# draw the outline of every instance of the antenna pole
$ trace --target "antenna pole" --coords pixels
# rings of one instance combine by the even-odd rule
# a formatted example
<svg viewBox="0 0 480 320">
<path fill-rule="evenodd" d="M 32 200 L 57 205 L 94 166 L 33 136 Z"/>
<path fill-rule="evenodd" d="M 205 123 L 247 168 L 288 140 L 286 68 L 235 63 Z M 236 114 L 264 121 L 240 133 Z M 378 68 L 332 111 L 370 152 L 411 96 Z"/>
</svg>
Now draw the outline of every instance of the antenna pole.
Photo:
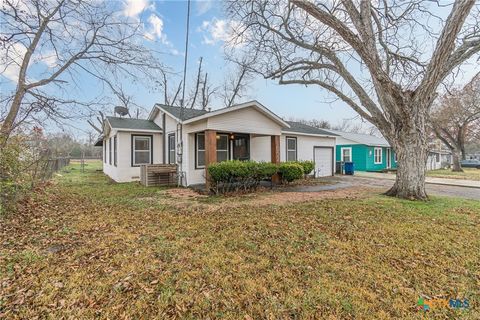
<svg viewBox="0 0 480 320">
<path fill-rule="evenodd" d="M 189 31 L 190 14 L 191 0 L 187 0 L 187 12 L 186 31 L 185 48 L 184 65 L 183 76 L 182 93 L 182 97 L 180 107 L 180 121 L 183 121 L 184 116 L 185 96 L 186 78 L 188 58 Z M 177 134 L 178 138 L 177 153 L 177 168 L 178 184 L 181 185 L 183 184 L 183 174 L 184 176 L 183 167 L 183 124 L 179 122 L 177 125 Z"/>
</svg>

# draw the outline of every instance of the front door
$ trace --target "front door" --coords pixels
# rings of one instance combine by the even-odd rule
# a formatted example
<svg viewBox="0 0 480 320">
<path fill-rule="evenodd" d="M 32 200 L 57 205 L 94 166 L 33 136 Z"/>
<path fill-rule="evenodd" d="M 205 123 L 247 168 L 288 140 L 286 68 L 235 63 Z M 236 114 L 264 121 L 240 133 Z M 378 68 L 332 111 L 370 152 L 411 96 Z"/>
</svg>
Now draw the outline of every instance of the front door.
<svg viewBox="0 0 480 320">
<path fill-rule="evenodd" d="M 386 165 L 387 169 L 390 169 L 391 167 L 391 150 L 392 149 L 388 148 L 386 150 Z"/>
<path fill-rule="evenodd" d="M 234 133 L 232 141 L 231 139 L 232 159 L 235 160 L 249 160 L 250 158 L 250 149 L 249 151 L 250 145 L 250 136 L 246 134 L 235 134 Z"/>
</svg>

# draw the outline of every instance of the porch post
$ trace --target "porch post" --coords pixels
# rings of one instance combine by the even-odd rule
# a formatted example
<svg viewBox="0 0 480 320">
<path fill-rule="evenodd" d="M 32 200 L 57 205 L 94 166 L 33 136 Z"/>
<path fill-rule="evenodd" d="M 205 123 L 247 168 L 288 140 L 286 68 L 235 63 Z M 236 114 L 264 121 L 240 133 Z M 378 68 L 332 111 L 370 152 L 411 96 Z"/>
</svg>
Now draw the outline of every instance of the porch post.
<svg viewBox="0 0 480 320">
<path fill-rule="evenodd" d="M 206 130 L 205 133 L 205 166 L 206 188 L 208 192 L 210 188 L 210 181 L 208 173 L 208 169 L 207 169 L 209 164 L 217 162 L 217 152 L 216 148 L 217 142 L 216 135 L 216 131 L 212 130 Z"/>
<path fill-rule="evenodd" d="M 276 135 L 272 135 L 271 138 L 271 163 L 278 164 L 280 163 L 280 136 Z M 272 182 L 274 183 L 278 183 L 280 182 L 280 178 L 278 174 L 275 174 L 272 178 Z"/>
</svg>

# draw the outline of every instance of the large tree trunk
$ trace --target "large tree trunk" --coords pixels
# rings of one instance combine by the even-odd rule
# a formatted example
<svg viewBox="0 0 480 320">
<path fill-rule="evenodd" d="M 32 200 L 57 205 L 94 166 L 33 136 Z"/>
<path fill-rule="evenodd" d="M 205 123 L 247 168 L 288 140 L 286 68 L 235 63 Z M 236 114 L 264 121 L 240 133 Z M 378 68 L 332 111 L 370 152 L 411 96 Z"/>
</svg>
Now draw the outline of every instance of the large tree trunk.
<svg viewBox="0 0 480 320">
<path fill-rule="evenodd" d="M 461 168 L 460 161 L 462 158 L 462 151 L 459 149 L 456 149 L 452 150 L 453 167 L 452 170 L 454 172 L 463 172 L 463 169 Z"/>
<path fill-rule="evenodd" d="M 397 155 L 397 172 L 395 184 L 386 194 L 387 195 L 405 199 L 418 200 L 426 200 L 428 199 L 425 187 L 426 165 L 428 154 L 428 149 L 426 135 L 426 131 L 422 130 L 423 126 L 419 127 L 412 126 L 412 130 L 404 130 L 395 132 L 390 142 L 394 148 Z"/>
<path fill-rule="evenodd" d="M 26 91 L 22 88 L 18 88 L 15 95 L 9 111 L 0 129 L 0 147 L 4 148 L 10 135 L 13 129 L 14 123 L 20 109 L 21 104 Z"/>
</svg>

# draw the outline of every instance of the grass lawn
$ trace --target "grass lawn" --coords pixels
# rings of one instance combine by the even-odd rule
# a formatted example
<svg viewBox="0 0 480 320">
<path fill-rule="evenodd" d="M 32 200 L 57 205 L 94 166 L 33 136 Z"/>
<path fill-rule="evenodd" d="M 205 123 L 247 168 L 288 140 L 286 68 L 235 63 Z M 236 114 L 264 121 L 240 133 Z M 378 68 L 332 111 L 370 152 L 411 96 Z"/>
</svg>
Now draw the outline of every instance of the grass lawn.
<svg viewBox="0 0 480 320">
<path fill-rule="evenodd" d="M 81 173 L 78 164 L 70 167 L 51 185 L 37 192 L 31 199 L 22 204 L 21 212 L 0 217 L 0 317 L 10 318 L 141 319 L 145 318 L 174 319 L 425 319 L 425 315 L 415 309 L 419 296 L 469 299 L 470 308 L 462 310 L 438 308 L 427 314 L 427 318 L 480 319 L 480 202 L 438 197 L 425 203 L 403 201 L 377 195 L 372 190 L 350 196 L 330 199 L 320 195 L 305 202 L 294 202 L 294 193 L 266 193 L 230 198 L 197 196 L 187 190 L 144 188 L 135 183 L 113 184 L 97 171 L 99 163 L 89 163 L 85 173 Z"/>
<path fill-rule="evenodd" d="M 480 181 L 480 169 L 472 168 L 463 168 L 464 172 L 452 172 L 451 169 L 441 169 L 429 171 L 427 171 L 427 176 L 432 177 L 440 178 L 461 179 L 473 180 Z"/>
</svg>

